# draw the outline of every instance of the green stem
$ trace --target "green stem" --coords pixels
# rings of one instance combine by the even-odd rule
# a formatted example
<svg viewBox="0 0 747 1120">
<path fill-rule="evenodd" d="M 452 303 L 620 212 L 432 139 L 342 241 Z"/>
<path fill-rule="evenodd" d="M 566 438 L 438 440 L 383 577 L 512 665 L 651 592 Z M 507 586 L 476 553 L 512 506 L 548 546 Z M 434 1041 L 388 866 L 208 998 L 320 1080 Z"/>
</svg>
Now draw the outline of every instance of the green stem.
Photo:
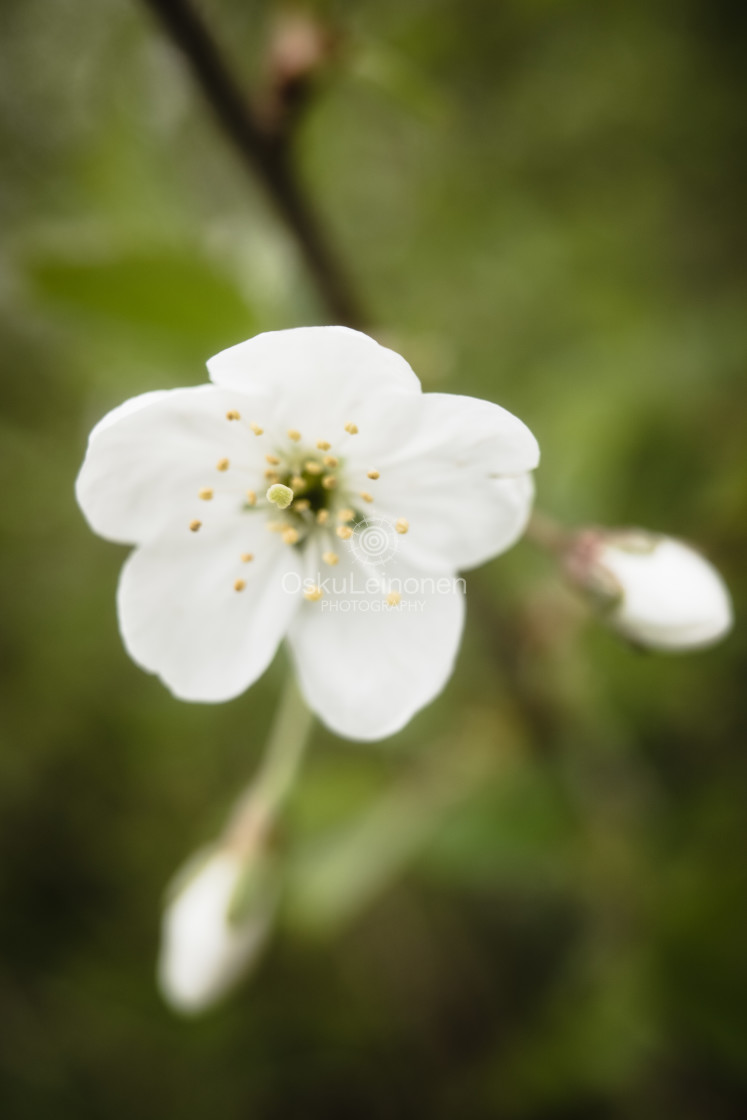
<svg viewBox="0 0 747 1120">
<path fill-rule="evenodd" d="M 535 509 L 532 515 L 525 532 L 525 537 L 538 547 L 556 556 L 562 556 L 571 542 L 573 534 L 552 517 Z"/>
<path fill-rule="evenodd" d="M 240 798 L 230 819 L 224 837 L 225 845 L 242 854 L 250 850 L 260 837 L 265 838 L 275 821 L 278 813 L 295 780 L 315 718 L 302 698 L 293 674 L 289 672 L 270 731 L 264 755 L 257 774 Z"/>
</svg>

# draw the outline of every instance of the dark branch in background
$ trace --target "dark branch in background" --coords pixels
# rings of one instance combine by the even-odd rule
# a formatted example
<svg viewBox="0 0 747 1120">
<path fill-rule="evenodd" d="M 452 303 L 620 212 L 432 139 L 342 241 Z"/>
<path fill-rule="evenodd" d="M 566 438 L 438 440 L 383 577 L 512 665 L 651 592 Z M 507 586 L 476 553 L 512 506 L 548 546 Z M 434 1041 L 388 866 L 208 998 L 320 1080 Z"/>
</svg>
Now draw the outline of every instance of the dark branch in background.
<svg viewBox="0 0 747 1120">
<path fill-rule="evenodd" d="M 188 0 L 143 0 L 157 15 L 172 40 L 182 51 L 197 82 L 220 124 L 239 152 L 245 164 L 264 186 L 270 199 L 293 234 L 317 288 L 333 321 L 355 327 L 363 327 L 365 320 L 350 283 L 329 244 L 296 176 L 291 153 L 291 127 L 298 114 L 299 83 L 303 86 L 303 76 L 295 74 L 283 90 L 274 90 L 276 111 L 259 113 L 252 107 L 230 72 L 212 35 Z M 286 95 L 286 113 L 276 109 L 284 91 Z"/>
</svg>

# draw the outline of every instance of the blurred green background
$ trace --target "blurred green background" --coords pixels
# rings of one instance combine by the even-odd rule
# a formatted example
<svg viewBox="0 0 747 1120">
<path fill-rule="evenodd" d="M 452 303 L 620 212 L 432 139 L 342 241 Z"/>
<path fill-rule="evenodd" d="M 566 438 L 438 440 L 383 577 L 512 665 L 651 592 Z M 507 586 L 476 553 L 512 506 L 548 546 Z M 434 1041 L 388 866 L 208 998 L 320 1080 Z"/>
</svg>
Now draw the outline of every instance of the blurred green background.
<svg viewBox="0 0 747 1120">
<path fill-rule="evenodd" d="M 0 1107 L 7 1118 L 395 1118 L 734 1118 L 747 1115 L 747 767 L 743 740 L 746 636 L 740 628 L 718 649 L 681 658 L 633 653 L 586 619 L 545 558 L 525 543 L 468 579 L 468 627 L 457 670 L 444 695 L 398 736 L 380 745 L 347 744 L 319 728 L 288 814 L 289 883 L 278 935 L 255 977 L 218 1011 L 190 1023 L 162 1006 L 153 979 L 162 887 L 186 855 L 211 837 L 258 759 L 285 668 L 282 660 L 244 697 L 220 707 L 181 704 L 128 660 L 117 633 L 113 594 L 125 550 L 93 537 L 73 501 L 73 483 L 91 425 L 109 408 L 144 390 L 202 382 L 207 356 L 258 331 L 328 320 L 287 233 L 214 124 L 180 59 L 136 0 L 4 0 L 0 8 L 0 260 L 2 543 L 0 818 Z M 427 388 L 486 396 L 520 414 L 543 446 L 538 504 L 571 523 L 639 524 L 699 541 L 725 574 L 739 610 L 747 584 L 745 421 L 745 7 L 720 0 L 363 0 L 315 7 L 339 31 L 341 47 L 298 137 L 300 169 L 385 341 L 409 358 Z M 202 0 L 201 7 L 248 88 L 259 81 L 273 5 L 255 0 Z"/>
</svg>

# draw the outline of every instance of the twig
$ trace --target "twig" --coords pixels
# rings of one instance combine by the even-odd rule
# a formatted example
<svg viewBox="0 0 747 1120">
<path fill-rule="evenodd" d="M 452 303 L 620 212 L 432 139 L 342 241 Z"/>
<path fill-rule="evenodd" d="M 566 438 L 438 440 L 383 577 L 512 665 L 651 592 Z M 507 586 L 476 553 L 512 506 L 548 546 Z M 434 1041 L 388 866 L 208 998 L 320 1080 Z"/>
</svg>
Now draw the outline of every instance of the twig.
<svg viewBox="0 0 747 1120">
<path fill-rule="evenodd" d="M 227 136 L 231 139 L 247 167 L 259 178 L 273 203 L 291 230 L 330 315 L 336 323 L 357 327 L 364 325 L 365 319 L 351 286 L 319 225 L 317 218 L 297 180 L 291 158 L 288 132 L 272 132 L 262 124 L 231 74 L 211 33 L 188 0 L 143 0 L 156 14 L 172 40 L 184 54 L 193 75 Z"/>
<path fill-rule="evenodd" d="M 540 511 L 535 510 L 532 515 L 525 531 L 525 537 L 541 549 L 560 558 L 570 546 L 574 538 L 574 534 L 568 530 L 552 517 Z"/>
</svg>

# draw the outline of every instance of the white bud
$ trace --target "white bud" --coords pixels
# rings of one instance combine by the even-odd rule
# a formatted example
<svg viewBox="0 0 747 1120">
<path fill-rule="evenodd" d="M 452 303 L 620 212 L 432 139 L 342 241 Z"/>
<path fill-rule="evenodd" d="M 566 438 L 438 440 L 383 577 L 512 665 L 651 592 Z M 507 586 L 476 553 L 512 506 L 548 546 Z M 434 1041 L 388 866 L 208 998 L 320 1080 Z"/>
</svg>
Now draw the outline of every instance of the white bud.
<svg viewBox="0 0 747 1120">
<path fill-rule="evenodd" d="M 606 621 L 633 642 L 660 650 L 683 651 L 710 645 L 725 635 L 732 625 L 732 608 L 729 594 L 722 578 L 713 565 L 693 548 L 675 539 L 641 530 L 591 531 L 579 534 L 565 557 L 571 578 L 604 607 Z"/>
<path fill-rule="evenodd" d="M 259 856 L 244 858 L 227 849 L 211 849 L 194 857 L 174 878 L 172 894 L 163 915 L 161 948 L 158 966 L 158 981 L 163 996 L 174 1009 L 186 1014 L 198 1014 L 218 1001 L 245 973 L 257 958 L 270 929 L 277 899 L 276 883 L 266 858 Z"/>
</svg>

